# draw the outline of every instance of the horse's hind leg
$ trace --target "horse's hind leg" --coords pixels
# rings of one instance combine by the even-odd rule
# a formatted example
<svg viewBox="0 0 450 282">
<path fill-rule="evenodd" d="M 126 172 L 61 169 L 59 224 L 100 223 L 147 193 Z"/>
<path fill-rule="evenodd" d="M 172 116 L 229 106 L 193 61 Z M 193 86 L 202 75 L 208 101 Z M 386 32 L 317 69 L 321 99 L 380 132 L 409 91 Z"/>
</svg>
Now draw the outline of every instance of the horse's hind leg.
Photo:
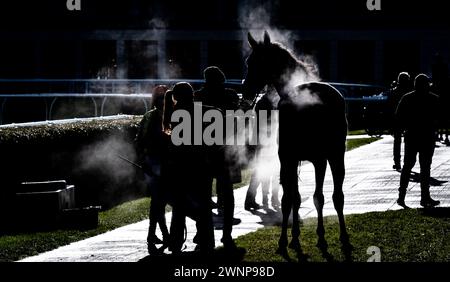
<svg viewBox="0 0 450 282">
<path fill-rule="evenodd" d="M 299 217 L 299 211 L 301 203 L 301 198 L 300 194 L 298 190 L 298 183 L 291 195 L 292 199 L 293 222 L 292 225 L 292 239 L 290 244 L 289 245 L 290 248 L 298 252 L 302 249 L 301 248 L 299 238 L 300 234 Z"/>
<path fill-rule="evenodd" d="M 280 181 L 283 189 L 283 193 L 281 206 L 282 214 L 282 228 L 280 238 L 278 244 L 279 246 L 277 252 L 282 255 L 288 254 L 286 248 L 288 244 L 287 232 L 289 216 L 292 209 L 293 203 L 293 195 L 298 194 L 298 176 L 297 171 L 298 165 L 298 161 L 292 160 L 291 159 L 285 160 L 281 159 Z"/>
<path fill-rule="evenodd" d="M 344 246 L 350 246 L 348 233 L 347 233 L 344 215 L 343 213 L 344 205 L 344 201 L 343 184 L 345 176 L 344 152 L 342 152 L 329 159 L 330 169 L 331 167 L 333 177 L 334 187 L 333 200 L 334 206 L 337 212 L 340 228 L 340 240 Z"/>
<path fill-rule="evenodd" d="M 314 202 L 317 212 L 318 217 L 317 220 L 317 227 L 316 231 L 318 236 L 318 241 L 317 245 L 320 249 L 324 249 L 327 247 L 327 243 L 325 239 L 325 231 L 323 221 L 323 209 L 324 203 L 323 186 L 325 175 L 327 164 L 326 158 L 322 160 L 318 160 L 313 162 L 315 169 L 315 173 L 316 187 L 314 195 Z"/>
</svg>

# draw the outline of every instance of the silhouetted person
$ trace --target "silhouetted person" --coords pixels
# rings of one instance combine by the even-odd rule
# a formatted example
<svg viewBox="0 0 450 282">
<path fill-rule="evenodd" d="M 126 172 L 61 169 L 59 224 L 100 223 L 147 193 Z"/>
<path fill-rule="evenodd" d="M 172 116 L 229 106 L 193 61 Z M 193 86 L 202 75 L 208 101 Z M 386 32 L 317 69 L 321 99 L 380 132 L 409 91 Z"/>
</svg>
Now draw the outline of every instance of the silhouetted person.
<svg viewBox="0 0 450 282">
<path fill-rule="evenodd" d="M 225 248 L 234 248 L 235 246 L 231 236 L 234 214 L 234 205 L 233 183 L 238 183 L 241 181 L 240 168 L 236 167 L 235 156 L 233 156 L 234 150 L 229 150 L 230 146 L 223 146 L 218 154 L 215 155 L 214 162 L 214 176 L 216 179 L 216 188 L 218 199 L 218 209 L 219 213 L 223 208 L 223 234 L 222 241 Z M 226 88 L 224 84 L 226 80 L 224 73 L 217 67 L 212 66 L 204 69 L 204 74 L 205 84 L 203 88 L 195 92 L 194 97 L 195 101 L 201 102 L 205 105 L 219 109 L 224 113 L 228 110 L 238 110 L 239 97 L 234 90 Z"/>
<path fill-rule="evenodd" d="M 415 78 L 414 86 L 415 90 L 407 94 L 401 99 L 396 112 L 400 128 L 405 131 L 405 149 L 404 164 L 401 175 L 399 193 L 399 197 L 397 203 L 402 206 L 405 206 L 405 198 L 411 171 L 415 164 L 417 154 L 419 154 L 420 172 L 421 198 L 420 204 L 425 207 L 433 207 L 441 203 L 432 199 L 430 195 L 430 173 L 435 144 L 435 133 L 437 128 L 438 114 L 437 110 L 439 106 L 438 101 L 438 96 L 430 92 L 430 82 L 428 77 L 422 73 Z"/>
<path fill-rule="evenodd" d="M 238 109 L 239 97 L 234 89 L 226 88 L 225 87 L 226 78 L 224 74 L 219 68 L 214 66 L 210 66 L 204 70 L 204 74 L 205 84 L 202 88 L 194 93 L 194 100 L 200 102 L 201 102 L 205 105 L 211 106 L 223 110 L 234 110 Z"/>
<path fill-rule="evenodd" d="M 204 145 L 194 145 L 193 132 L 194 113 L 193 92 L 192 85 L 182 82 L 176 84 L 173 89 L 174 113 L 179 110 L 187 111 L 190 115 L 191 119 L 191 135 L 192 139 L 190 144 L 175 145 L 172 141 L 169 146 L 169 153 L 170 171 L 168 177 L 170 180 L 170 194 L 172 201 L 172 219 L 170 231 L 171 239 L 170 249 L 175 255 L 181 251 L 184 240 L 185 219 L 187 215 L 196 221 L 198 239 L 197 244 L 197 250 L 204 253 L 211 253 L 214 248 L 214 232 L 212 219 L 211 198 L 211 192 L 212 176 L 210 156 L 214 146 L 209 147 Z M 177 122 L 171 122 L 172 131 L 180 124 Z"/>
<path fill-rule="evenodd" d="M 140 124 L 136 138 L 137 148 L 140 161 L 144 170 L 145 177 L 148 184 L 151 198 L 151 202 L 149 214 L 149 227 L 147 241 L 149 254 L 154 254 L 159 251 L 154 244 L 163 244 L 167 246 L 169 238 L 169 234 L 165 218 L 165 209 L 167 202 L 166 187 L 164 187 L 164 182 L 161 178 L 161 171 L 163 168 L 163 163 L 167 155 L 168 137 L 163 133 L 162 124 L 163 114 L 164 96 L 168 88 L 165 86 L 161 85 L 154 88 L 152 96 L 152 109 L 145 114 Z M 157 223 L 159 224 L 163 237 L 162 241 L 155 235 Z"/>
<path fill-rule="evenodd" d="M 400 101 L 403 96 L 411 91 L 410 82 L 410 75 L 406 72 L 401 72 L 398 76 L 397 82 L 388 99 L 389 106 L 391 110 L 392 116 L 393 125 L 392 132 L 394 138 L 393 153 L 393 158 L 394 162 L 393 169 L 399 171 L 401 170 L 401 149 L 402 133 L 397 122 L 395 118 L 395 113 L 398 105 Z"/>
<path fill-rule="evenodd" d="M 261 184 L 262 194 L 262 201 L 263 207 L 268 208 L 268 199 L 269 189 L 272 184 L 272 192 L 271 203 L 274 208 L 278 208 L 280 205 L 278 194 L 279 194 L 279 170 L 280 168 L 277 150 L 276 138 L 271 138 L 273 133 L 275 137 L 278 131 L 272 132 L 271 117 L 271 111 L 276 110 L 279 98 L 274 89 L 270 89 L 255 105 L 255 109 L 257 124 L 258 135 L 263 138 L 269 137 L 269 144 L 263 144 L 260 142 L 256 145 L 254 167 L 251 178 L 245 201 L 245 210 L 259 209 L 261 207 L 256 202 L 255 198 L 257 193 L 257 189 Z M 261 118 L 260 111 L 267 111 L 267 117 L 266 127 L 261 126 Z M 263 130 L 267 132 L 261 133 L 260 130 Z"/>
</svg>

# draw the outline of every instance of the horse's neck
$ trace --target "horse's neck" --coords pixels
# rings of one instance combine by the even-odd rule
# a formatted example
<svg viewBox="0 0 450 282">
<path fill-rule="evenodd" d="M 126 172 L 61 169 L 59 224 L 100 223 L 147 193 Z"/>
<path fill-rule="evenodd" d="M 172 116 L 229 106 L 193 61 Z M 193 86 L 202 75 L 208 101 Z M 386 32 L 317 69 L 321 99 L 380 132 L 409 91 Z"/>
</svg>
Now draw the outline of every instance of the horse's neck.
<svg viewBox="0 0 450 282">
<path fill-rule="evenodd" d="M 294 68 L 288 68 L 283 71 L 279 78 L 274 84 L 276 90 L 279 95 L 281 99 L 286 98 L 294 94 L 296 91 L 297 86 L 301 84 L 306 82 L 307 75 L 304 69 L 301 68 L 301 66 Z"/>
</svg>

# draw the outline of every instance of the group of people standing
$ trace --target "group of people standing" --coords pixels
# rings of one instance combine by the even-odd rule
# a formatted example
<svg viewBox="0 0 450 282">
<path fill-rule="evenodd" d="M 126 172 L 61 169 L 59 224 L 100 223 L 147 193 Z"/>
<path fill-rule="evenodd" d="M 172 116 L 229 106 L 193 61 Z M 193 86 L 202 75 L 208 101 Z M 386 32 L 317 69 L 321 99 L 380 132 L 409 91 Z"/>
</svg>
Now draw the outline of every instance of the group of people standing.
<svg viewBox="0 0 450 282">
<path fill-rule="evenodd" d="M 420 205 L 426 208 L 438 206 L 440 202 L 431 198 L 430 193 L 430 176 L 431 166 L 435 148 L 435 144 L 439 128 L 448 126 L 446 116 L 442 106 L 445 94 L 440 82 L 438 83 L 434 74 L 433 77 L 433 84 L 427 75 L 423 74 L 417 75 L 412 83 L 410 75 L 406 72 L 401 72 L 398 76 L 395 88 L 391 91 L 389 98 L 390 105 L 393 110 L 393 128 L 394 144 L 393 148 L 394 162 L 393 168 L 401 173 L 400 179 L 399 194 L 397 202 L 401 207 L 407 207 L 405 203 L 405 199 L 412 169 L 415 166 L 417 155 L 419 159 L 420 169 L 420 176 L 421 198 Z M 404 136 L 404 155 L 403 168 L 401 165 L 401 152 L 402 136 Z M 439 96 L 433 93 L 434 92 L 439 93 Z"/>
<path fill-rule="evenodd" d="M 138 154 L 149 186 L 151 199 L 149 232 L 147 237 L 149 254 L 159 254 L 167 248 L 174 254 L 181 253 L 185 237 L 185 221 L 188 216 L 196 221 L 197 233 L 193 240 L 197 245 L 196 250 L 204 254 L 210 254 L 215 248 L 213 217 L 212 209 L 217 208 L 219 215 L 223 217 L 223 234 L 221 239 L 225 250 L 235 250 L 236 246 L 231 236 L 234 217 L 234 203 L 233 184 L 241 181 L 239 164 L 235 162 L 232 151 L 225 145 L 185 145 L 175 146 L 171 141 L 171 133 L 178 123 L 171 121 L 172 113 L 178 110 L 184 110 L 194 116 L 194 102 L 202 102 L 201 106 L 203 112 L 213 109 L 217 110 L 225 115 L 227 110 L 237 110 L 239 103 L 239 97 L 234 90 L 225 88 L 225 74 L 218 67 L 209 67 L 204 70 L 205 85 L 196 92 L 189 83 L 183 82 L 178 83 L 171 89 L 165 86 L 158 86 L 154 89 L 152 99 L 152 110 L 145 114 L 141 122 L 136 139 Z M 165 219 L 165 208 L 168 203 L 172 208 L 172 218 L 170 228 L 168 228 Z M 212 193 L 213 179 L 216 180 L 217 203 L 212 202 Z M 159 224 L 163 238 L 159 239 L 155 234 L 157 224 Z M 159 244 L 163 244 L 159 249 L 155 246 Z M 204 128 L 208 125 L 203 121 Z"/>
</svg>

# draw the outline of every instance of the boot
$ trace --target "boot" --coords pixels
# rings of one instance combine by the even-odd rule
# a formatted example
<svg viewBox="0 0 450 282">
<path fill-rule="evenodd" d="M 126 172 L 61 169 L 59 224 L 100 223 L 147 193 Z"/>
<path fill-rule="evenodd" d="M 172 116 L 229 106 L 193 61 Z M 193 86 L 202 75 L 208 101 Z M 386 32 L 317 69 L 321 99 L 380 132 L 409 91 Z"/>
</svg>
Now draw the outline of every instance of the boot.
<svg viewBox="0 0 450 282">
<path fill-rule="evenodd" d="M 431 208 L 436 206 L 440 204 L 440 201 L 435 200 L 431 198 L 429 190 L 429 185 L 426 183 L 425 183 L 421 185 L 421 198 L 420 205 L 424 207 L 425 208 Z"/>
<path fill-rule="evenodd" d="M 276 208 L 280 207 L 281 204 L 278 198 L 278 196 L 274 196 L 274 194 L 271 199 L 272 205 L 275 209 Z"/>
<path fill-rule="evenodd" d="M 149 236 L 152 237 L 148 239 L 148 242 L 152 244 L 163 244 L 163 240 L 159 239 L 156 235 Z"/>
<path fill-rule="evenodd" d="M 440 203 L 440 201 L 432 199 L 430 196 L 428 199 L 423 200 L 423 198 L 420 202 L 420 205 L 424 207 L 425 208 L 432 208 L 439 205 Z"/>
<path fill-rule="evenodd" d="M 260 205 L 255 202 L 257 201 L 247 200 L 246 199 L 244 207 L 246 211 L 257 210 L 261 208 L 261 206 Z"/>
<path fill-rule="evenodd" d="M 405 201 L 406 193 L 406 189 L 404 189 L 400 188 L 399 191 L 399 196 L 397 200 L 397 204 L 403 207 L 406 207 Z"/>
<path fill-rule="evenodd" d="M 164 250 L 161 250 L 156 247 L 155 244 L 151 243 L 147 243 L 147 248 L 149 255 L 153 256 L 157 255 L 161 255 L 162 254 Z"/>
</svg>

